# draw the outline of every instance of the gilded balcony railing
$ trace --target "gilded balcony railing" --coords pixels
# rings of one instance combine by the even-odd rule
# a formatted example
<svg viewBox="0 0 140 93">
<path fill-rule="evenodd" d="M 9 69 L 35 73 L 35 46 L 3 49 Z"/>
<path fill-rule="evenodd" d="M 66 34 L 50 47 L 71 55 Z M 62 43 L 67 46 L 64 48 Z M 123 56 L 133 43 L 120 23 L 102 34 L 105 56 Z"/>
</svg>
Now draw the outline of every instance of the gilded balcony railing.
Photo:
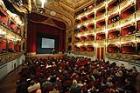
<svg viewBox="0 0 140 93">
<path fill-rule="evenodd" d="M 115 0 L 107 0 L 108 4 L 109 3 L 113 1 Z"/>
<path fill-rule="evenodd" d="M 121 9 L 122 8 L 128 4 L 129 0 L 123 0 L 120 4 Z"/>
<path fill-rule="evenodd" d="M 7 53 L 0 54 L 0 65 L 4 64 L 13 60 L 14 60 L 22 55 L 24 52 L 15 53 L 11 53 L 7 52 Z"/>
<path fill-rule="evenodd" d="M 119 20 L 118 22 L 113 23 L 109 25 L 108 24 L 108 29 L 116 28 L 119 24 Z"/>
<path fill-rule="evenodd" d="M 96 40 L 96 44 L 99 46 L 105 46 L 105 39 L 101 40 Z"/>
<path fill-rule="evenodd" d="M 118 53 L 106 53 L 107 57 L 113 59 L 119 59 L 120 58 L 120 54 Z"/>
<path fill-rule="evenodd" d="M 120 40 L 119 38 L 113 38 L 115 39 L 110 39 L 108 40 L 108 44 L 119 44 Z"/>
<path fill-rule="evenodd" d="M 94 23 L 94 19 L 89 19 L 91 20 L 87 20 L 81 23 L 81 25 L 87 25 L 93 23 Z"/>
<path fill-rule="evenodd" d="M 96 16 L 96 20 L 99 20 L 104 18 L 105 16 L 105 14 L 105 13 L 98 16 Z"/>
<path fill-rule="evenodd" d="M 130 0 L 125 0 L 121 2 L 120 5 L 120 11 L 124 10 L 126 7 L 130 6 L 135 2 L 133 2 Z"/>
<path fill-rule="evenodd" d="M 96 32 L 103 32 L 105 29 L 104 25 L 103 27 L 100 27 L 96 29 Z"/>
<path fill-rule="evenodd" d="M 136 19 L 139 20 L 140 20 L 140 10 L 136 11 Z"/>
<path fill-rule="evenodd" d="M 125 35 L 127 36 L 122 36 L 121 38 L 121 42 L 135 42 L 136 38 L 135 40 L 135 35 Z"/>
<path fill-rule="evenodd" d="M 97 10 L 104 6 L 105 6 L 105 2 L 101 3 L 94 8 L 97 9 Z"/>
</svg>

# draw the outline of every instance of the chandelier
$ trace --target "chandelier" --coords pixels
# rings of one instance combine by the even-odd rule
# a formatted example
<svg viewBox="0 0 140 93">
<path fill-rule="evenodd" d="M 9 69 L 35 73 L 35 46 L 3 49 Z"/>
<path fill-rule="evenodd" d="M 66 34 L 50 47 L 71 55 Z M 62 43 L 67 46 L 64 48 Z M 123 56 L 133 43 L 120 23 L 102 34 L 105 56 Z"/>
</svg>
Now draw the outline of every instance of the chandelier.
<svg viewBox="0 0 140 93">
<path fill-rule="evenodd" d="M 57 2 L 61 0 L 40 0 L 41 2 L 41 8 L 44 8 L 46 4 L 48 4 L 52 2 Z"/>
</svg>

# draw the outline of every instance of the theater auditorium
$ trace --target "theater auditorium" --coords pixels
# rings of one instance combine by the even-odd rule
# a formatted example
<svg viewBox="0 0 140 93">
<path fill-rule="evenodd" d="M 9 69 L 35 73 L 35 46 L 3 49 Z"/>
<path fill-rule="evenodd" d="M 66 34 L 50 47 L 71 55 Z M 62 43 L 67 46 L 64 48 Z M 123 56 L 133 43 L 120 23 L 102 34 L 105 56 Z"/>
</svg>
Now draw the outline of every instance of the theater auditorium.
<svg viewBox="0 0 140 93">
<path fill-rule="evenodd" d="M 0 93 L 140 93 L 140 0 L 0 0 Z"/>
</svg>

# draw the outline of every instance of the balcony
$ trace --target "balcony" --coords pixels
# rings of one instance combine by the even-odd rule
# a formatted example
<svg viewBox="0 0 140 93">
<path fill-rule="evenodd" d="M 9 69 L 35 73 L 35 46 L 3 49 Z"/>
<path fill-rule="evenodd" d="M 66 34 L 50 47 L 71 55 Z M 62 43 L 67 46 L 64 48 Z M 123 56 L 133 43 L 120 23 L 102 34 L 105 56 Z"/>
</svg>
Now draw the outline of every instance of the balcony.
<svg viewBox="0 0 140 93">
<path fill-rule="evenodd" d="M 114 0 L 107 0 L 108 4 Z"/>
<path fill-rule="evenodd" d="M 119 46 L 120 38 L 114 38 L 116 39 L 112 39 L 108 40 L 108 44 L 118 44 Z"/>
<path fill-rule="evenodd" d="M 94 42 L 94 40 L 90 41 L 86 41 L 87 46 L 88 45 L 92 45 Z"/>
<path fill-rule="evenodd" d="M 119 53 L 120 51 L 120 45 L 112 44 L 108 44 L 107 47 L 107 52 L 110 53 Z"/>
<path fill-rule="evenodd" d="M 94 23 L 94 19 L 90 20 L 88 20 L 81 23 L 82 25 L 87 26 L 89 24 Z"/>
<path fill-rule="evenodd" d="M 107 39 L 109 40 L 118 39 L 120 36 L 120 31 L 118 29 L 115 29 L 108 31 Z M 113 40 L 113 42 L 114 42 L 114 41 Z"/>
<path fill-rule="evenodd" d="M 104 6 L 105 6 L 105 2 L 99 4 L 94 8 L 97 10 Z"/>
<path fill-rule="evenodd" d="M 96 11 L 96 20 L 105 16 L 106 12 L 106 8 L 105 7 L 101 7 L 100 9 Z"/>
<path fill-rule="evenodd" d="M 105 12 L 104 14 L 97 16 L 96 15 L 96 19 L 97 21 L 105 18 Z"/>
<path fill-rule="evenodd" d="M 108 58 L 112 59 L 116 59 L 116 60 L 120 59 L 120 53 L 108 53 L 106 54 Z"/>
<path fill-rule="evenodd" d="M 130 42 L 135 42 L 135 35 L 128 35 L 126 36 L 122 36 L 121 39 L 121 43 Z"/>
<path fill-rule="evenodd" d="M 119 6 L 115 6 L 115 7 L 111 9 L 108 11 L 108 15 L 111 15 L 115 13 L 119 12 Z"/>
<path fill-rule="evenodd" d="M 99 32 L 101 33 L 97 33 L 96 36 L 96 40 L 98 41 L 102 41 L 106 39 L 106 36 L 104 32 Z"/>
<path fill-rule="evenodd" d="M 18 34 L 5 25 L 0 22 L 0 28 L 7 34 L 9 34 L 17 38 L 21 39 L 22 37 Z"/>
<path fill-rule="evenodd" d="M 136 46 L 135 42 L 125 42 L 127 43 L 122 43 L 121 46 L 121 53 L 124 54 L 135 54 L 136 52 Z"/>
<path fill-rule="evenodd" d="M 0 60 L 1 58 L 0 62 L 0 65 L 4 64 L 13 60 L 14 60 L 22 55 L 24 52 L 20 52 L 16 53 L 8 53 L 0 54 Z"/>
<path fill-rule="evenodd" d="M 104 32 L 105 28 L 105 26 L 101 27 L 100 27 L 96 29 L 96 32 Z"/>
<path fill-rule="evenodd" d="M 121 25 L 123 25 L 123 26 L 130 23 L 134 22 L 135 20 L 134 21 L 135 15 L 133 14 L 129 16 L 124 19 L 121 20 Z"/>
<path fill-rule="evenodd" d="M 129 6 L 131 6 L 135 4 L 136 3 L 134 3 L 130 0 L 123 0 L 120 4 L 120 11 L 121 11 Z"/>
<path fill-rule="evenodd" d="M 138 21 L 137 22 L 137 29 L 139 33 L 140 31 L 140 20 Z M 138 35 L 139 37 L 140 35 L 140 34 Z"/>
<path fill-rule="evenodd" d="M 108 29 L 113 29 L 119 26 L 119 21 L 114 23 L 113 23 L 109 25 L 108 24 Z"/>
<path fill-rule="evenodd" d="M 103 29 L 101 28 L 106 26 L 106 20 L 104 19 L 102 19 L 96 22 L 96 29 L 100 29 L 98 30 Z"/>
<path fill-rule="evenodd" d="M 120 4 L 121 10 L 126 7 L 128 6 L 129 2 L 129 0 L 122 0 L 122 2 Z"/>
<path fill-rule="evenodd" d="M 97 47 L 100 46 L 102 47 L 103 46 L 104 48 L 105 44 L 105 39 L 103 40 L 96 40 Z"/>
<path fill-rule="evenodd" d="M 136 19 L 139 20 L 140 20 L 140 10 L 136 11 Z"/>
</svg>

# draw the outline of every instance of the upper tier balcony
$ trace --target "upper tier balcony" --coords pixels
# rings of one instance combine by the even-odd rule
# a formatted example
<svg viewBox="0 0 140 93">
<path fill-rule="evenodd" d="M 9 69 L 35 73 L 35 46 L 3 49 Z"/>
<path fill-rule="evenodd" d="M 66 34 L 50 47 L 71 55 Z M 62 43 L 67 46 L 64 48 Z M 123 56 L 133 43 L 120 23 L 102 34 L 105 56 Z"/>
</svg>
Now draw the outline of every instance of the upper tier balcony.
<svg viewBox="0 0 140 93">
<path fill-rule="evenodd" d="M 121 16 L 120 14 L 121 18 L 121 25 L 130 23 L 135 21 L 135 12 L 136 10 L 134 5 L 132 5 L 128 7 L 121 11 Z"/>
<path fill-rule="evenodd" d="M 120 11 L 121 11 L 130 6 L 135 5 L 134 1 L 136 0 L 122 0 L 122 2 L 120 2 Z"/>
<path fill-rule="evenodd" d="M 140 10 L 137 10 L 136 13 L 136 19 L 139 20 L 140 20 Z"/>
<path fill-rule="evenodd" d="M 113 44 L 109 44 L 107 47 L 107 52 L 110 53 L 119 53 L 120 51 L 120 47 L 117 45 Z"/>
<path fill-rule="evenodd" d="M 138 21 L 137 22 L 137 29 L 140 33 L 140 20 Z"/>
<path fill-rule="evenodd" d="M 117 27 L 119 24 L 120 17 L 119 13 L 115 13 L 117 14 L 114 14 L 110 16 L 109 15 L 108 22 L 108 29 L 110 29 L 117 28 Z"/>
<path fill-rule="evenodd" d="M 116 39 L 120 37 L 120 31 L 116 29 L 114 30 L 112 30 L 108 32 L 108 38 L 109 40 Z"/>
<path fill-rule="evenodd" d="M 118 37 L 119 38 L 112 39 L 108 39 L 108 44 L 113 44 L 120 45 L 121 43 L 120 42 L 120 38 Z"/>
<path fill-rule="evenodd" d="M 118 27 L 119 25 L 119 21 L 118 21 L 114 23 L 113 23 L 109 25 L 108 24 L 108 29 L 113 29 Z"/>
<path fill-rule="evenodd" d="M 108 14 L 108 15 L 112 15 L 112 14 L 120 12 L 119 11 L 119 6 L 116 6 L 111 9 L 109 9 Z"/>
<path fill-rule="evenodd" d="M 107 6 L 108 11 L 108 15 L 110 15 L 115 12 L 118 12 L 119 6 L 119 0 L 112 0 L 112 1 L 108 3 L 108 8 Z"/>
<path fill-rule="evenodd" d="M 106 38 L 106 36 L 104 32 L 100 32 L 96 34 L 96 40 L 105 40 Z"/>
<path fill-rule="evenodd" d="M 128 42 L 135 42 L 135 35 L 128 35 L 126 36 L 122 36 L 121 38 L 121 42 L 122 44 Z"/>
<path fill-rule="evenodd" d="M 119 20 L 121 21 L 120 24 L 124 26 L 125 25 L 133 23 L 135 20 L 135 15 L 133 13 L 132 15 L 128 15 L 130 16 L 123 18 L 125 19 Z"/>
<path fill-rule="evenodd" d="M 96 16 L 96 20 L 99 21 L 97 20 L 105 19 L 105 14 L 105 13 L 98 16 Z"/>
<path fill-rule="evenodd" d="M 104 7 L 100 8 L 100 9 L 96 11 L 96 20 L 101 18 L 104 17 L 105 17 L 106 10 L 105 7 Z"/>
<path fill-rule="evenodd" d="M 105 26 L 100 27 L 96 28 L 96 32 L 104 32 L 105 28 Z"/>
<path fill-rule="evenodd" d="M 136 46 L 134 42 L 128 42 L 121 44 L 121 53 L 124 54 L 135 54 L 136 52 Z"/>
<path fill-rule="evenodd" d="M 97 10 L 102 7 L 105 6 L 105 0 L 96 0 L 96 7 L 95 7 Z"/>
<path fill-rule="evenodd" d="M 136 33 L 136 29 L 135 24 L 128 24 L 130 25 L 123 26 L 121 29 L 121 36 L 126 36 L 131 35 Z"/>
<path fill-rule="evenodd" d="M 96 22 L 96 28 L 101 28 L 105 26 L 106 26 L 106 21 L 107 20 L 103 19 Z"/>
</svg>

